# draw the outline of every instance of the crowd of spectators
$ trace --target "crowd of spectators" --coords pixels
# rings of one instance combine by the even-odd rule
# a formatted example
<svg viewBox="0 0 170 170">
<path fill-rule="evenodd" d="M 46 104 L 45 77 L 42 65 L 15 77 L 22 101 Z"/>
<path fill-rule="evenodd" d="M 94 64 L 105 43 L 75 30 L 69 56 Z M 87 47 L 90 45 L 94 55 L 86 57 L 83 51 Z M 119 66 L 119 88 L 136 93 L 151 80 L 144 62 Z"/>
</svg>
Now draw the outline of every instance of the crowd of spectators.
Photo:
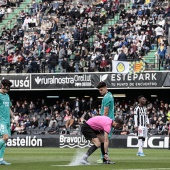
<svg viewBox="0 0 170 170">
<path fill-rule="evenodd" d="M 124 0 L 112 0 L 78 1 L 63 0 L 57 1 L 51 1 L 44 0 L 40 2 L 33 0 L 28 12 L 22 10 L 19 15 L 18 22 L 11 30 L 4 28 L 0 38 L 0 45 L 4 46 L 4 50 L 0 57 L 0 65 L 9 74 L 13 69 L 16 73 L 65 72 L 103 72 L 112 70 L 112 60 L 127 61 L 132 61 L 143 60 L 153 48 L 157 49 L 156 57 L 160 65 L 166 69 L 170 69 L 170 55 L 167 49 L 168 43 L 168 32 L 170 13 L 170 6 L 167 0 L 151 0 L 149 4 L 142 0 L 136 0 L 132 1 Z M 30 101 L 13 101 L 13 110 L 15 114 L 15 120 L 12 121 L 11 128 L 13 134 L 30 134 L 34 133 L 39 134 L 45 133 L 52 134 L 80 134 L 80 128 L 82 123 L 91 117 L 96 115 L 100 115 L 100 103 L 93 101 L 93 97 L 88 101 L 82 98 L 81 100 L 77 98 L 75 101 L 60 102 L 58 101 L 52 106 L 47 105 L 44 100 Z M 167 118 L 166 114 L 170 112 L 170 104 L 163 101 L 156 100 L 148 103 L 148 112 L 150 121 L 149 132 L 151 135 L 158 134 L 167 134 Z M 119 134 L 134 134 L 135 132 L 133 113 L 133 108 L 136 103 L 136 100 L 125 100 L 123 101 L 115 100 L 115 116 L 122 116 L 125 123 L 122 130 L 114 133 Z M 22 1 L 16 1 L 8 0 L 6 4 L 0 8 L 0 16 L 5 14 L 5 8 L 10 9 L 9 3 Z M 107 25 L 108 21 L 111 24 Z"/>
<path fill-rule="evenodd" d="M 94 116 L 100 115 L 100 107 L 101 101 L 96 100 L 91 97 L 87 100 L 86 98 L 81 98 L 77 98 L 73 100 L 64 101 L 58 101 L 54 102 L 52 106 L 47 105 L 45 100 L 39 99 L 36 101 L 28 101 L 27 99 L 15 101 L 12 101 L 12 109 L 15 115 L 15 119 L 12 120 L 11 125 L 12 134 L 64 134 L 62 135 L 70 134 L 79 135 L 81 134 L 80 130 L 81 126 L 85 121 Z M 147 102 L 147 109 L 150 124 L 148 125 L 148 129 L 149 135 L 168 135 L 168 127 L 169 123 L 167 117 L 170 117 L 170 103 L 165 102 L 156 98 L 155 100 Z M 137 105 L 137 101 L 134 99 L 126 99 L 120 100 L 116 97 L 114 110 L 115 116 L 120 116 L 124 119 L 124 124 L 123 128 L 118 131 L 114 131 L 114 134 L 125 135 L 136 135 L 136 130 L 134 124 L 134 113 L 133 108 Z"/>
<path fill-rule="evenodd" d="M 0 3 L 0 21 L 1 23 L 3 19 L 7 18 L 8 14 L 12 13 L 14 8 L 16 7 L 20 7 L 18 6 L 24 1 L 20 0 L 1 0 Z"/>
<path fill-rule="evenodd" d="M 41 2 L 33 1 L 29 9 L 29 12 L 21 11 L 18 20 L 18 24 L 11 30 L 3 28 L 0 44 L 4 44 L 4 53 L 1 54 L 1 62 L 8 74 L 12 69 L 17 73 L 28 72 L 26 73 L 53 72 L 79 72 L 112 71 L 112 60 L 130 61 L 142 60 L 155 45 L 158 50 L 157 56 L 160 61 L 162 66 L 164 66 L 167 50 L 168 20 L 170 16 L 170 8 L 169 4 L 161 0 L 153 0 L 149 3 L 147 3 L 143 0 L 134 0 L 132 3 L 127 0 L 108 0 L 82 1 L 79 2 L 67 0 L 55 1 L 50 1 L 44 0 Z M 104 25 L 109 21 L 113 21 L 108 26 Z M 105 27 L 105 31 L 101 32 L 102 27 Z"/>
</svg>

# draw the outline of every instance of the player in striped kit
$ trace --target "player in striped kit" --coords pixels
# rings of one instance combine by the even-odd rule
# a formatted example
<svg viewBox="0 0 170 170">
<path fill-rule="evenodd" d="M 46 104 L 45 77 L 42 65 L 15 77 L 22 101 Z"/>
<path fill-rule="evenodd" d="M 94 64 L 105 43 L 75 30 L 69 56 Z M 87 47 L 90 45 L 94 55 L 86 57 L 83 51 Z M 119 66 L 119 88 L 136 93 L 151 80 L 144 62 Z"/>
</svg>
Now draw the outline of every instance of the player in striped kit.
<svg viewBox="0 0 170 170">
<path fill-rule="evenodd" d="M 143 152 L 143 150 L 144 142 L 147 136 L 148 130 L 149 119 L 148 118 L 146 104 L 146 98 L 142 95 L 137 98 L 138 100 L 138 104 L 134 109 L 134 113 L 135 127 L 137 128 L 138 140 L 138 148 L 139 146 L 137 156 L 145 156 Z"/>
</svg>

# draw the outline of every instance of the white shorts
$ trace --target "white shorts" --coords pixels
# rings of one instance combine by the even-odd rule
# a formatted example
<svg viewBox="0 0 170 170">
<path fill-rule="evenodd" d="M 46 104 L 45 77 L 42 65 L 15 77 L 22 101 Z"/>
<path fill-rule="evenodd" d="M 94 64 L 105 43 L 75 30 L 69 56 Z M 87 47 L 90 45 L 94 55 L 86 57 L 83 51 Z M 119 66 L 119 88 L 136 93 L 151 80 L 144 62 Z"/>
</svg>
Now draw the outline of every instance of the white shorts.
<svg viewBox="0 0 170 170">
<path fill-rule="evenodd" d="M 147 127 L 139 126 L 138 129 L 138 137 L 142 137 L 146 138 L 147 137 L 148 129 Z"/>
</svg>

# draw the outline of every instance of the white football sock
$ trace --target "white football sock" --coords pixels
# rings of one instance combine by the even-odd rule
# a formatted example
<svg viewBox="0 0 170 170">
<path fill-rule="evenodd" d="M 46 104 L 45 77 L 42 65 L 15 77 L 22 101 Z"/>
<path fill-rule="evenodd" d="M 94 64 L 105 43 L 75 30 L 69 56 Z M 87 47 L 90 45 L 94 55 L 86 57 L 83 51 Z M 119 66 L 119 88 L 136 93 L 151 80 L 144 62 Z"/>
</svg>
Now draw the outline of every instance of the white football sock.
<svg viewBox="0 0 170 170">
<path fill-rule="evenodd" d="M 138 152 L 142 153 L 143 151 L 143 143 L 142 139 L 138 139 L 138 145 L 139 149 L 138 147 Z"/>
</svg>

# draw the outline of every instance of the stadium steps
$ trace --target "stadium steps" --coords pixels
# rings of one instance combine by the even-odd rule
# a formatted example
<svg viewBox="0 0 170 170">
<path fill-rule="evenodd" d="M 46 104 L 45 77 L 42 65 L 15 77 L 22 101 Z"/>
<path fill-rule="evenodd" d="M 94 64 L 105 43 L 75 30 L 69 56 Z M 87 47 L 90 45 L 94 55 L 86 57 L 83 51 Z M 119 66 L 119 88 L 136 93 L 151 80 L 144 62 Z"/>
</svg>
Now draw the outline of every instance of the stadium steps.
<svg viewBox="0 0 170 170">
<path fill-rule="evenodd" d="M 152 70 L 153 69 L 159 71 L 159 65 L 157 60 L 155 54 L 157 50 L 156 48 L 156 44 L 153 50 L 149 50 L 151 51 L 147 54 L 149 55 L 145 55 L 144 59 L 148 66 L 147 70 Z M 160 70 L 163 70 L 163 67 L 160 67 Z"/>
<path fill-rule="evenodd" d="M 108 30 L 109 25 L 110 26 L 112 26 L 119 20 L 115 20 L 119 18 L 119 16 L 117 15 L 112 19 L 108 19 L 107 23 L 105 24 L 104 25 L 101 30 L 99 30 L 100 33 L 104 35 Z"/>
<path fill-rule="evenodd" d="M 118 20 L 119 19 L 119 15 L 117 15 L 119 14 L 115 15 L 115 17 L 111 19 L 107 19 L 106 24 L 102 25 L 104 26 L 98 31 L 103 34 L 104 34 L 108 31 L 108 27 L 115 24 Z M 93 42 L 94 42 L 95 37 L 93 34 L 93 36 L 89 38 L 90 46 L 92 47 L 93 46 Z"/>
<path fill-rule="evenodd" d="M 113 19 L 108 19 L 106 25 L 105 23 L 101 30 L 98 31 L 103 34 L 104 34 L 108 31 L 108 27 L 111 26 L 112 26 L 118 22 L 119 20 L 119 12 L 117 15 L 116 13 Z M 131 3 L 127 3 L 125 7 L 126 10 L 127 8 L 132 6 L 132 4 Z"/>
<path fill-rule="evenodd" d="M 148 54 L 148 55 L 145 56 L 145 62 L 154 64 L 155 62 L 155 53 L 156 51 L 155 50 L 151 50 Z"/>
<path fill-rule="evenodd" d="M 146 64 L 146 70 L 153 70 L 151 69 L 157 67 L 155 61 L 155 53 L 156 51 L 155 50 L 151 50 L 148 54 L 149 55 L 145 55 L 144 60 Z"/>
<path fill-rule="evenodd" d="M 3 27 L 11 29 L 9 28 L 11 28 L 16 24 L 17 18 L 17 14 L 19 14 L 21 10 L 25 10 L 27 6 L 27 5 L 31 4 L 32 0 L 27 0 L 23 2 L 22 1 L 19 7 L 15 7 L 13 11 L 13 12 L 8 14 L 7 18 L 3 19 L 1 24 L 0 25 L 0 30 L 2 30 Z M 0 33 L 1 35 L 1 32 Z"/>
<path fill-rule="evenodd" d="M 117 14 L 115 14 L 114 18 L 110 19 L 107 19 L 106 24 L 102 25 L 104 26 L 98 31 L 102 34 L 104 34 L 108 31 L 108 27 L 111 26 L 112 26 L 119 21 L 119 13 Z M 95 36 L 94 35 L 90 38 L 89 39 L 90 45 L 92 48 L 93 44 L 94 41 L 95 37 Z M 126 10 L 128 7 L 132 7 L 132 3 L 130 2 L 131 3 L 127 3 L 125 7 Z"/>
</svg>

